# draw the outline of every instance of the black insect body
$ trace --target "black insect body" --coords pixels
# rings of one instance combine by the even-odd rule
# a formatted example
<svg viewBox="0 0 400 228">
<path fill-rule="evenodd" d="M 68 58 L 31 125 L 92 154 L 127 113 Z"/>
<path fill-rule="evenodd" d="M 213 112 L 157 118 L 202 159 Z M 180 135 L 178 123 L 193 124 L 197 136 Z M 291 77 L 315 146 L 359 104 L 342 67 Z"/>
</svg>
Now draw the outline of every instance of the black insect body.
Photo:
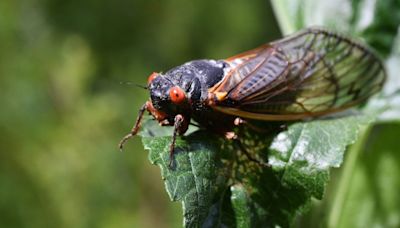
<svg viewBox="0 0 400 228">
<path fill-rule="evenodd" d="M 133 136 L 138 132 L 143 115 L 146 110 L 162 125 L 175 126 L 170 149 L 172 158 L 176 136 L 185 134 L 192 119 L 204 127 L 213 131 L 227 132 L 247 119 L 252 120 L 277 121 L 300 120 L 306 118 L 320 116 L 341 111 L 359 104 L 366 100 L 381 89 L 384 83 L 386 76 L 382 63 L 376 55 L 365 46 L 338 34 L 317 28 L 310 28 L 285 38 L 224 60 L 195 60 L 174 68 L 164 74 L 158 73 L 151 74 L 148 81 L 151 99 L 144 104 L 140 110 L 136 123 L 130 133 L 122 139 L 119 145 L 121 149 L 127 139 Z"/>
</svg>

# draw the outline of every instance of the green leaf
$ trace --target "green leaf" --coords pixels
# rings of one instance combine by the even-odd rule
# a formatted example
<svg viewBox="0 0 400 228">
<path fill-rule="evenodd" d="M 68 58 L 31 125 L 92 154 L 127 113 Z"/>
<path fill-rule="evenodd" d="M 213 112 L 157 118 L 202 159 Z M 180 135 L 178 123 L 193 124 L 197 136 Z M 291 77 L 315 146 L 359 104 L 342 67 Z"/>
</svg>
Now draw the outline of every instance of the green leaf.
<svg viewBox="0 0 400 228">
<path fill-rule="evenodd" d="M 315 227 L 319 226 L 328 227 L 399 227 L 400 221 L 400 196 L 398 193 L 400 182 L 398 176 L 400 169 L 400 156 L 398 152 L 398 134 L 400 131 L 400 123 L 395 124 L 391 123 L 368 128 L 364 130 L 366 134 L 352 146 L 346 156 L 344 167 L 340 170 L 336 170 L 333 176 L 335 178 L 329 183 L 327 192 L 324 200 L 320 202 L 314 202 L 314 206 L 311 212 L 305 217 L 298 221 L 299 227 Z"/>
<path fill-rule="evenodd" d="M 324 193 L 326 184 L 329 179 L 329 169 L 332 167 L 339 167 L 343 160 L 343 155 L 347 146 L 355 142 L 361 128 L 372 121 L 374 117 L 358 114 L 350 114 L 341 118 L 335 117 L 294 124 L 288 127 L 287 131 L 282 132 L 275 136 L 269 149 L 269 163 L 272 167 L 272 170 L 264 169 L 257 173 L 249 176 L 250 180 L 247 187 L 255 190 L 249 194 L 256 209 L 260 224 L 267 224 L 271 226 L 289 226 L 292 222 L 296 215 L 301 213 L 308 208 L 312 198 L 322 199 Z"/>
<path fill-rule="evenodd" d="M 338 167 L 341 163 L 346 146 L 354 142 L 360 127 L 371 121 L 371 117 L 353 113 L 349 113 L 345 116 L 333 116 L 329 118 L 294 124 L 284 131 L 274 136 L 270 145 L 266 142 L 271 142 L 268 135 L 252 132 L 242 139 L 252 155 L 268 155 L 269 163 L 273 168 L 260 168 L 249 161 L 234 147 L 230 147 L 208 133 L 200 131 L 183 138 L 178 138 L 176 153 L 174 159 L 177 165 L 169 169 L 169 147 L 172 137 L 144 137 L 143 142 L 146 149 L 150 150 L 149 158 L 152 163 L 160 166 L 168 194 L 173 201 L 182 201 L 184 210 L 185 225 L 189 227 L 205 224 L 244 224 L 260 225 L 264 224 L 284 226 L 288 226 L 296 215 L 309 204 L 311 197 L 322 198 L 326 182 L 329 178 L 329 167 Z M 228 162 L 224 162 L 223 153 L 228 147 L 228 153 L 239 155 L 230 157 Z M 230 221 L 229 215 L 223 211 L 233 210 L 235 215 L 234 222 Z M 226 191 L 231 191 L 231 202 L 226 201 Z M 229 189 L 229 183 L 241 183 L 233 186 Z"/>
<path fill-rule="evenodd" d="M 142 140 L 146 150 L 150 150 L 149 159 L 151 163 L 160 166 L 162 177 L 165 181 L 166 190 L 169 196 L 172 201 L 182 201 L 184 220 L 185 227 L 197 227 L 202 226 L 210 212 L 213 204 L 217 203 L 215 200 L 220 188 L 226 186 L 226 180 L 224 176 L 219 174 L 218 171 L 221 167 L 217 154 L 217 144 L 216 140 L 211 139 L 203 132 L 198 132 L 189 136 L 184 139 L 177 138 L 172 167 L 170 167 L 169 147 L 171 142 L 171 137 L 166 136 L 162 137 L 143 137 Z"/>
<path fill-rule="evenodd" d="M 322 198 L 330 167 L 339 167 L 343 160 L 343 155 L 347 145 L 353 144 L 357 138 L 358 133 L 361 125 L 367 125 L 373 118 L 360 114 L 358 115 L 352 115 L 338 119 L 317 120 L 305 123 L 298 123 L 291 126 L 287 132 L 283 132 L 277 135 L 271 147 L 270 164 L 278 171 L 282 172 L 281 180 L 284 184 L 303 187 L 307 194 L 320 199 Z"/>
</svg>

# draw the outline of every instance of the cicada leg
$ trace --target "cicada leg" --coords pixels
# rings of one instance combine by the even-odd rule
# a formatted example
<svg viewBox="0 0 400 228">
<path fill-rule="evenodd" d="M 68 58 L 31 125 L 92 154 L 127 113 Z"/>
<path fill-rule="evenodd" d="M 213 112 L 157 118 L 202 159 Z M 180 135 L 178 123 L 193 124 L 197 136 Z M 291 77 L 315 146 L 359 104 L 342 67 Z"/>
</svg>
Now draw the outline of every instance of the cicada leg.
<svg viewBox="0 0 400 228">
<path fill-rule="evenodd" d="M 140 128 L 140 126 L 144 113 L 148 108 L 148 102 L 147 102 L 140 108 L 137 119 L 130 133 L 123 137 L 123 138 L 118 145 L 121 151 L 123 148 L 123 146 L 127 140 L 131 138 L 137 134 Z"/>
<path fill-rule="evenodd" d="M 258 133 L 267 133 L 271 130 L 267 129 L 261 128 L 243 119 L 239 117 L 236 117 L 234 121 L 234 125 L 239 126 L 245 126 L 254 131 Z"/>
<path fill-rule="evenodd" d="M 239 117 L 238 117 L 234 119 L 234 125 L 239 127 L 241 126 L 246 127 L 251 130 L 258 133 L 266 134 L 271 133 L 277 131 L 286 131 L 288 128 L 288 123 L 286 122 L 277 122 L 269 124 L 268 127 L 260 127 L 255 124 L 254 124 Z"/>
<path fill-rule="evenodd" d="M 182 125 L 185 121 L 185 118 L 181 115 L 179 114 L 175 116 L 174 121 L 174 129 L 173 134 L 172 141 L 170 145 L 170 156 L 169 154 L 170 159 L 169 163 L 169 167 L 172 168 L 173 163 L 174 153 L 176 138 L 178 134 L 182 134 L 182 132 L 186 131 L 187 127 L 187 125 L 185 130 L 181 130 L 183 129 L 181 128 L 186 126 Z"/>
</svg>

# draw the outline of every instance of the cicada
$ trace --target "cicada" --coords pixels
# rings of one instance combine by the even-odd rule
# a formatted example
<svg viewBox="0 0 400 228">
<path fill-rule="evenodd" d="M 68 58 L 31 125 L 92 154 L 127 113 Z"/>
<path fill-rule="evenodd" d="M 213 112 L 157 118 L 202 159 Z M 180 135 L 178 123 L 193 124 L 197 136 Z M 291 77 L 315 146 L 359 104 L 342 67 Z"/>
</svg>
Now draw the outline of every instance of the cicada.
<svg viewBox="0 0 400 228">
<path fill-rule="evenodd" d="M 164 73 L 153 73 L 149 76 L 147 88 L 150 92 L 150 99 L 141 108 L 137 119 L 130 133 L 121 140 L 119 145 L 121 149 L 126 140 L 137 134 L 145 111 L 149 112 L 160 125 L 174 127 L 170 149 L 171 161 L 173 155 L 176 135 L 183 135 L 187 130 L 190 123 L 194 121 L 203 128 L 218 132 L 230 132 L 235 126 L 248 120 L 275 121 L 290 121 L 322 116 L 344 110 L 362 103 L 381 89 L 385 81 L 386 75 L 382 62 L 373 51 L 366 46 L 343 35 L 320 28 L 308 28 L 285 38 L 266 44 L 254 49 L 223 60 L 213 60 L 207 59 L 190 61 L 174 68 Z"/>
</svg>

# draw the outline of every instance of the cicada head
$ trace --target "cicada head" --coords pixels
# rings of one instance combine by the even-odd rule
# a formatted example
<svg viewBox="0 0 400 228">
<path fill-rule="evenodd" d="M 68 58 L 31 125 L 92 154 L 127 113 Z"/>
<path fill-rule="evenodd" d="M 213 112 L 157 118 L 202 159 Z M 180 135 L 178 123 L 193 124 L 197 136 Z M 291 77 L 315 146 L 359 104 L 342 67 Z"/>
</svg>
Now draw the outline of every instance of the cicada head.
<svg viewBox="0 0 400 228">
<path fill-rule="evenodd" d="M 151 104 L 153 111 L 151 111 L 154 117 L 159 121 L 168 120 L 172 124 L 175 116 L 179 114 L 186 116 L 190 116 L 191 110 L 191 106 L 192 100 L 197 98 L 194 94 L 200 89 L 188 87 L 190 88 L 185 87 L 186 83 L 176 83 L 169 74 L 162 75 L 164 74 L 153 73 L 149 78 L 149 83 L 148 87 L 150 91 Z"/>
</svg>

